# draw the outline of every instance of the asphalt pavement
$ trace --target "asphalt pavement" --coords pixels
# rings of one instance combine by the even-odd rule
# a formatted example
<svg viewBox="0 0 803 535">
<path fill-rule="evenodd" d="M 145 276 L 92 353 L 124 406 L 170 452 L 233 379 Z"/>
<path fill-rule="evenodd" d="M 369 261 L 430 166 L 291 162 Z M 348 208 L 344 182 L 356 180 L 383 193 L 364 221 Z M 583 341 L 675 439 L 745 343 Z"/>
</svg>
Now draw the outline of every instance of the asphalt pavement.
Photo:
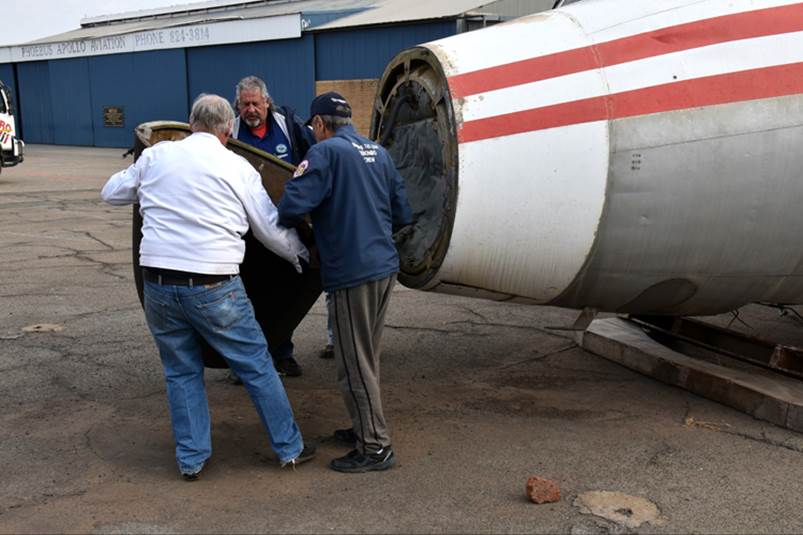
<svg viewBox="0 0 803 535">
<path fill-rule="evenodd" d="M 347 451 L 329 438 L 333 430 L 349 424 L 335 381 L 334 363 L 316 357 L 326 340 L 324 303 L 322 297 L 295 333 L 296 353 L 305 375 L 284 381 L 303 434 L 320 448 L 318 458 L 293 470 L 279 469 L 244 388 L 228 384 L 223 370 L 207 371 L 214 451 L 212 461 L 199 482 L 184 483 L 176 469 L 161 367 L 136 294 L 131 264 L 131 208 L 102 204 L 98 192 L 109 175 L 132 162 L 121 157 L 123 149 L 31 146 L 22 165 L 1 171 L 0 186 L 0 533 L 803 533 L 803 436 L 635 373 L 582 350 L 563 333 L 547 327 L 573 323 L 575 311 L 469 299 L 410 290 L 398 285 L 388 312 L 382 359 L 383 398 L 399 465 L 386 472 L 353 475 L 331 472 L 326 463 Z M 803 345 L 803 329 L 797 317 L 751 308 L 739 320 L 783 331 L 788 341 Z M 525 496 L 525 483 L 535 474 L 558 482 L 561 501 L 537 506 Z M 589 505 L 593 491 L 608 491 L 615 515 Z M 655 507 L 653 516 L 635 527 L 645 503 Z"/>
</svg>

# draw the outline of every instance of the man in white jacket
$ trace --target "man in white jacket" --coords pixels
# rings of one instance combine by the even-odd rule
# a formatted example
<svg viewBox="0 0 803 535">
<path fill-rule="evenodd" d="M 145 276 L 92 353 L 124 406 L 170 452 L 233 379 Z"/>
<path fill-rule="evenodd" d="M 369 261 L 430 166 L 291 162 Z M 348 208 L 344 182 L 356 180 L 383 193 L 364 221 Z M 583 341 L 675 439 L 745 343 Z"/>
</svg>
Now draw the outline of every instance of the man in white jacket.
<svg viewBox="0 0 803 535">
<path fill-rule="evenodd" d="M 260 176 L 246 160 L 225 148 L 235 117 L 227 100 L 215 95 L 201 95 L 193 104 L 190 120 L 192 135 L 181 141 L 159 143 L 143 151 L 136 163 L 112 176 L 101 191 L 102 200 L 114 205 L 139 203 L 143 221 L 139 263 L 143 267 L 145 316 L 157 345 L 164 368 L 179 470 L 186 480 L 196 480 L 211 454 L 210 424 L 200 341 L 201 337 L 220 353 L 245 384 L 269 436 L 270 443 L 282 465 L 296 464 L 313 458 L 315 448 L 305 447 L 283 386 L 272 363 L 264 336 L 238 274 L 245 248 L 242 236 L 250 229 L 267 248 L 301 270 L 299 259 L 309 254 L 294 230 L 278 227 L 276 209 L 263 188 Z"/>
</svg>

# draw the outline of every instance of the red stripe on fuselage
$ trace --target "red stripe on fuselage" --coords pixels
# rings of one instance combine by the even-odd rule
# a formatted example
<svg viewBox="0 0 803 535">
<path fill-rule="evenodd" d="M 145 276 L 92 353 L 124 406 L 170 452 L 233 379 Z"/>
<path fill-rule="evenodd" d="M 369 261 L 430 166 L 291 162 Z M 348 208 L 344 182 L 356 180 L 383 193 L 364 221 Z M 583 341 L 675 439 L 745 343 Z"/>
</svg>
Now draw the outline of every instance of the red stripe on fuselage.
<svg viewBox="0 0 803 535">
<path fill-rule="evenodd" d="M 456 75 L 449 78 L 449 85 L 452 97 L 459 98 L 599 68 L 691 49 L 732 41 L 799 31 L 803 31 L 803 3 L 789 5 L 716 17 L 660 29 L 586 47 L 579 48 Z"/>
<path fill-rule="evenodd" d="M 711 76 L 580 100 L 465 122 L 458 134 L 459 143 L 464 143 L 558 127 L 604 120 L 611 120 L 643 115 L 803 93 L 803 63 L 791 64 Z"/>
</svg>

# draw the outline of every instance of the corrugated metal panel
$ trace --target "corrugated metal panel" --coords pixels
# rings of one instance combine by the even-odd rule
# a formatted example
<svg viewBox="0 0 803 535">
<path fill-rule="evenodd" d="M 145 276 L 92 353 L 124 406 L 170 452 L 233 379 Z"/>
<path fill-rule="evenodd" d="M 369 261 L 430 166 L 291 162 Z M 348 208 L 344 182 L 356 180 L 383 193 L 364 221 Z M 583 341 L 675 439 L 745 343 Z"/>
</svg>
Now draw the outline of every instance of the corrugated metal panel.
<svg viewBox="0 0 803 535">
<path fill-rule="evenodd" d="M 208 0 L 181 5 L 172 5 L 165 7 L 159 7 L 147 9 L 122 12 L 114 12 L 92 17 L 86 17 L 81 20 L 81 25 L 84 26 L 118 22 L 119 21 L 134 18 L 173 15 L 179 13 L 187 13 L 199 11 L 219 10 L 229 8 L 232 6 L 239 7 L 245 7 L 248 5 L 262 5 L 272 0 Z"/>
<path fill-rule="evenodd" d="M 331 29 L 370 25 L 418 21 L 456 17 L 468 12 L 475 11 L 512 15 L 532 13 L 544 9 L 542 5 L 551 4 L 551 0 L 437 0 L 300 0 L 294 1 L 275 2 L 247 7 L 230 7 L 192 13 L 187 7 L 179 6 L 157 10 L 161 14 L 157 16 L 146 11 L 125 13 L 87 19 L 91 22 L 99 21 L 98 25 L 91 25 L 67 32 L 32 41 L 28 44 L 54 43 L 73 40 L 100 38 L 137 32 L 194 24 L 270 17 L 293 14 L 302 14 L 315 29 Z M 317 26 L 322 19 L 344 15 L 333 21 Z M 116 21 L 111 23 L 102 23 L 102 21 Z M 169 12 L 175 15 L 163 14 Z"/>
<path fill-rule="evenodd" d="M 271 5 L 168 17 L 138 19 L 125 22 L 85 27 L 33 41 L 26 44 L 42 44 L 84 39 L 91 39 L 193 24 L 262 18 L 303 13 L 351 12 L 356 9 L 363 9 L 375 4 L 377 0 L 307 0 L 295 2 L 282 2 Z"/>
<path fill-rule="evenodd" d="M 169 120 L 188 121 L 188 101 L 185 56 L 184 50 L 165 50 L 160 51 L 102 56 L 88 58 L 91 90 L 91 116 L 94 127 L 94 145 L 106 147 L 130 147 L 133 143 L 132 130 L 141 123 L 154 120 Z M 104 126 L 103 109 L 107 106 L 123 106 L 125 124 L 121 127 Z"/>
<path fill-rule="evenodd" d="M 486 6 L 479 10 L 480 12 L 498 15 L 504 18 L 514 18 L 540 12 L 551 9 L 556 0 L 499 0 Z"/>
<path fill-rule="evenodd" d="M 358 26 L 385 24 L 457 17 L 467 12 L 479 9 L 486 5 L 494 3 L 489 1 L 473 0 L 384 0 L 377 3 L 376 7 L 338 20 L 321 26 L 315 29 L 322 30 L 337 29 Z"/>
<path fill-rule="evenodd" d="M 92 146 L 94 140 L 91 107 L 88 58 L 76 58 L 49 62 L 50 78 L 50 94 L 52 105 L 52 112 L 54 131 L 54 143 L 65 145 L 81 145 Z"/>
<path fill-rule="evenodd" d="M 192 100 L 201 92 L 217 93 L 233 101 L 236 83 L 244 76 L 255 75 L 266 81 L 270 93 L 278 105 L 290 105 L 303 117 L 307 112 L 309 104 L 314 95 L 314 61 L 313 38 L 310 34 L 299 39 L 195 48 L 186 50 L 189 78 L 189 95 Z"/>
<path fill-rule="evenodd" d="M 32 41 L 25 44 L 42 44 L 87 39 L 95 39 L 125 34 L 187 25 L 298 14 L 307 20 L 308 28 L 331 29 L 359 26 L 428 20 L 455 17 L 473 11 L 510 16 L 520 16 L 550 8 L 554 0 L 422 0 L 297 0 L 242 7 L 217 8 L 210 11 L 192 12 L 188 7 L 176 6 L 155 10 L 149 10 L 96 17 L 83 21 L 91 24 L 71 31 Z M 336 20 L 324 22 L 331 18 Z"/>
<path fill-rule="evenodd" d="M 453 35 L 457 32 L 455 21 L 437 21 L 439 22 L 368 28 L 343 31 L 322 32 L 316 35 L 316 80 L 348 80 L 380 77 L 389 60 L 404 49 L 417 44 Z"/>
<path fill-rule="evenodd" d="M 199 2 L 183 5 L 176 5 L 167 7 L 105 15 L 82 19 L 81 26 L 87 26 L 112 23 L 116 24 L 129 19 L 138 19 L 158 17 L 163 19 L 169 16 L 173 18 L 196 15 L 202 13 L 212 16 L 222 14 L 227 15 L 232 14 L 247 17 L 255 13 L 259 16 L 269 16 L 299 13 L 347 10 L 367 7 L 376 3 L 376 0 L 267 0 L 248 2 L 237 0 Z"/>
<path fill-rule="evenodd" d="M 318 13 L 311 13 L 307 12 L 302 15 L 302 30 L 307 31 L 312 30 L 318 27 L 346 16 L 362 11 L 364 9 L 358 9 L 358 10 Z"/>
<path fill-rule="evenodd" d="M 18 82 L 20 94 L 20 108 L 22 121 L 25 126 L 25 139 L 26 143 L 52 144 L 55 140 L 51 97 L 50 72 L 48 62 L 31 62 L 18 65 Z"/>
</svg>

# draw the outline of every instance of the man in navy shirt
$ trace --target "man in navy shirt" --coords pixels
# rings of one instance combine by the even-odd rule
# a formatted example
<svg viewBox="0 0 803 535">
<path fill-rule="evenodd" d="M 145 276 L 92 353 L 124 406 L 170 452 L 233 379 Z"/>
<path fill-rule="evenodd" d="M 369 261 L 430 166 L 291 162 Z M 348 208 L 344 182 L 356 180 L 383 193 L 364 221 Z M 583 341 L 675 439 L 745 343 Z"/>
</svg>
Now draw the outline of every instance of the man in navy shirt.
<svg viewBox="0 0 803 535">
<path fill-rule="evenodd" d="M 295 113 L 292 109 L 275 105 L 268 92 L 265 82 L 256 76 L 249 76 L 240 80 L 236 87 L 235 108 L 239 114 L 234 123 L 232 137 L 266 152 L 292 165 L 297 165 L 303 158 L 309 148 L 315 141 L 311 131 Z M 302 369 L 293 356 L 294 347 L 291 335 L 287 340 L 270 349 L 276 369 L 280 374 L 290 376 L 302 376 Z M 246 235 L 246 254 L 244 265 L 259 265 L 254 256 L 264 254 L 258 242 L 250 235 Z M 260 273 L 251 273 L 246 266 L 242 271 L 242 275 L 247 285 L 250 278 L 264 276 Z M 230 379 L 236 383 L 240 380 L 231 372 Z"/>
<path fill-rule="evenodd" d="M 292 109 L 286 106 L 276 106 L 269 94 L 265 82 L 256 76 L 248 76 L 239 81 L 236 88 L 235 105 L 239 115 L 234 124 L 232 137 L 269 153 L 295 166 L 301 161 L 309 148 L 315 141 L 311 131 L 295 113 Z"/>
<path fill-rule="evenodd" d="M 331 460 L 330 468 L 342 472 L 361 472 L 391 468 L 395 461 L 382 407 L 379 376 L 380 347 L 385 315 L 400 264 L 392 233 L 410 224 L 412 218 L 403 180 L 386 150 L 381 146 L 358 134 L 351 123 L 351 107 L 340 94 L 329 92 L 317 97 L 311 104 L 310 120 L 317 143 L 309 151 L 286 186 L 279 207 L 279 224 L 290 228 L 310 213 L 319 252 L 323 287 L 331 295 L 338 380 L 352 423 L 352 428 L 335 431 L 335 438 L 356 445 L 355 449 L 343 457 Z"/>
</svg>

